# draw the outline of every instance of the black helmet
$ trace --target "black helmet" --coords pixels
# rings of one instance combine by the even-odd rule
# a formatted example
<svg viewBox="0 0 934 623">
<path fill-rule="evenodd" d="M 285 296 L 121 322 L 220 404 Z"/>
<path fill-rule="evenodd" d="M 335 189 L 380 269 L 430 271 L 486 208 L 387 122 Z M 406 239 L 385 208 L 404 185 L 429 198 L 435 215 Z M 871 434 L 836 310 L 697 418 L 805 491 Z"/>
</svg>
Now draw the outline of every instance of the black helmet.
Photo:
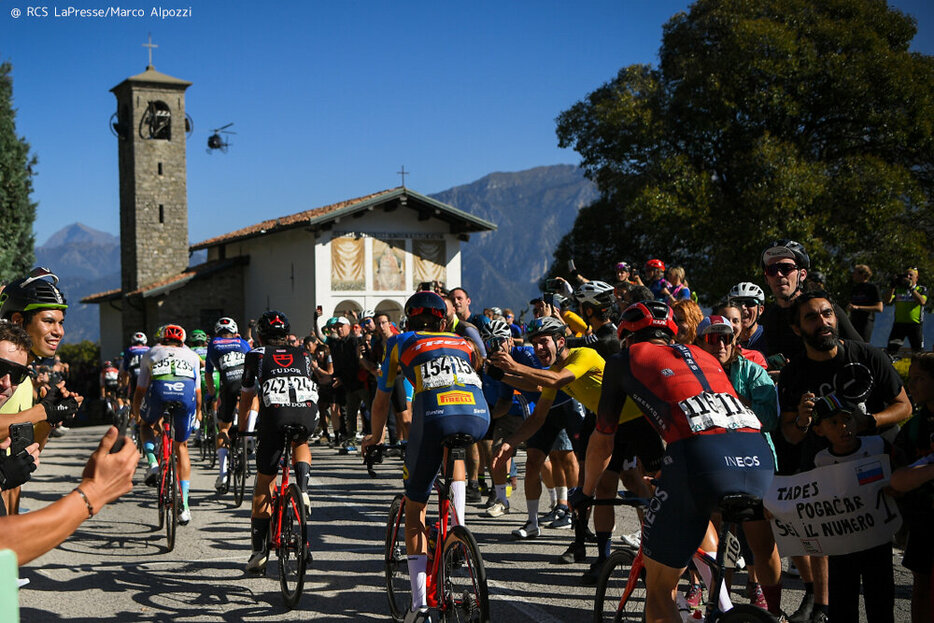
<svg viewBox="0 0 934 623">
<path fill-rule="evenodd" d="M 57 286 L 58 277 L 47 268 L 37 267 L 32 270 L 28 276 L 14 281 L 7 285 L 0 294 L 0 318 L 9 319 L 14 312 L 28 312 L 43 309 L 51 309 L 66 310 L 68 306 L 64 296 Z"/>
<path fill-rule="evenodd" d="M 264 340 L 271 338 L 284 337 L 288 336 L 290 332 L 290 324 L 288 318 L 281 312 L 274 310 L 270 310 L 263 313 L 257 323 L 257 330 L 260 337 Z"/>
<path fill-rule="evenodd" d="M 809 257 L 803 245 L 793 240 L 786 239 L 782 239 L 773 242 L 764 250 L 760 258 L 762 267 L 765 268 L 769 260 L 778 257 L 783 257 L 794 260 L 795 264 L 800 268 L 809 269 L 810 265 Z"/>
<path fill-rule="evenodd" d="M 425 314 L 429 314 L 438 318 L 442 319 L 446 318 L 447 310 L 446 304 L 442 298 L 437 294 L 431 291 L 421 291 L 416 293 L 407 300 L 405 304 L 405 315 L 410 318 Z"/>
</svg>

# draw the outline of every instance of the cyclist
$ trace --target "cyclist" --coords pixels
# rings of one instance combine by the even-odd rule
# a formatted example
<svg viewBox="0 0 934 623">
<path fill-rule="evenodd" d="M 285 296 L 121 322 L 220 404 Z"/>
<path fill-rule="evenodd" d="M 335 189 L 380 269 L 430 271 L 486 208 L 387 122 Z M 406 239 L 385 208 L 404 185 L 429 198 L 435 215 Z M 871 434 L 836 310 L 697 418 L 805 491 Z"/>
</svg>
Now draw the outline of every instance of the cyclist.
<svg viewBox="0 0 934 623">
<path fill-rule="evenodd" d="M 179 524 L 186 525 L 192 520 L 188 501 L 191 470 L 187 441 L 190 435 L 192 423 L 201 405 L 201 390 L 197 380 L 200 361 L 195 353 L 185 346 L 185 331 L 180 325 L 168 324 L 161 328 L 158 334 L 159 343 L 144 354 L 140 363 L 140 374 L 134 395 L 131 414 L 135 417 L 141 417 L 146 426 L 142 426 L 141 434 L 145 456 L 149 465 L 145 479 L 147 485 L 154 486 L 158 483 L 159 468 L 155 453 L 154 437 L 159 434 L 159 426 L 165 404 L 171 402 L 181 403 L 181 407 L 173 412 L 175 430 L 174 437 L 178 468 L 178 475 L 183 501 L 183 509 L 179 516 Z"/>
<path fill-rule="evenodd" d="M 131 401 L 134 395 L 138 380 L 142 356 L 149 350 L 148 343 L 148 339 L 145 333 L 141 332 L 135 332 L 131 338 L 131 345 L 124 351 L 124 355 L 120 367 L 120 385 L 127 388 L 126 398 Z"/>
<path fill-rule="evenodd" d="M 619 422 L 620 409 L 625 403 L 634 401 L 668 445 L 654 496 L 644 514 L 642 543 L 646 567 L 646 621 L 681 621 L 674 597 L 678 582 L 705 534 L 711 515 L 723 495 L 731 492 L 763 496 L 771 481 L 775 466 L 771 452 L 761 434 L 758 417 L 739 401 L 729 379 L 716 359 L 697 346 L 672 343 L 678 329 L 671 309 L 661 301 L 642 301 L 624 310 L 619 327 L 627 347 L 608 361 L 597 416 L 597 427 L 588 444 L 586 472 L 582 489 L 573 496 L 574 503 L 591 498 L 610 459 Z M 771 612 L 780 612 L 780 561 L 767 522 L 755 522 L 761 530 L 754 530 L 751 522 L 745 532 L 753 550 L 758 576 Z"/>
<path fill-rule="evenodd" d="M 251 350 L 250 344 L 239 335 L 237 323 L 231 318 L 222 316 L 215 324 L 215 336 L 209 343 L 205 365 L 205 382 L 209 395 L 218 397 L 216 416 L 218 430 L 217 441 L 217 452 L 219 471 L 215 484 L 217 490 L 223 492 L 226 486 L 227 464 L 229 445 L 228 433 L 232 424 L 240 392 L 246 354 Z M 252 430 L 255 424 L 256 412 L 248 409 L 247 430 Z M 220 375 L 220 387 L 215 386 L 213 375 L 216 368 Z"/>
<path fill-rule="evenodd" d="M 266 542 L 270 524 L 271 500 L 282 452 L 282 438 L 281 427 L 288 424 L 304 426 L 304 434 L 292 440 L 293 462 L 297 481 L 306 509 L 310 506 L 307 490 L 311 458 L 307 438 L 315 430 L 318 414 L 318 386 L 314 379 L 317 368 L 310 357 L 300 346 L 287 344 L 290 328 L 288 319 L 283 313 L 272 310 L 264 313 L 257 322 L 255 329 L 261 345 L 247 353 L 243 368 L 238 425 L 239 432 L 246 432 L 248 424 L 248 413 L 255 397 L 259 399 L 256 460 L 257 473 L 254 488 L 251 518 L 252 552 L 245 569 L 251 573 L 263 573 L 267 560 Z"/>
<path fill-rule="evenodd" d="M 212 398 L 211 394 L 207 391 L 207 386 L 205 380 L 205 362 L 207 354 L 207 349 L 208 335 L 202 330 L 198 329 L 192 331 L 189 337 L 189 348 L 198 355 L 201 363 L 200 374 L 200 386 L 202 390 L 202 408 L 207 409 L 213 401 L 207 398 Z M 203 414 L 200 410 L 196 416 L 196 421 L 195 425 L 196 431 L 195 444 L 200 446 L 203 432 L 202 427 Z"/>
<path fill-rule="evenodd" d="M 112 411 L 111 416 L 115 415 L 117 410 L 122 409 L 122 400 L 118 399 L 117 393 L 119 385 L 119 371 L 109 359 L 102 363 L 100 378 L 100 385 L 101 397 L 108 403 L 108 408 Z"/>
<path fill-rule="evenodd" d="M 756 284 L 749 282 L 740 282 L 732 287 L 728 294 L 728 301 L 740 307 L 742 331 L 738 337 L 738 344 L 747 349 L 756 350 L 765 355 L 767 350 L 763 327 L 758 323 L 764 309 L 765 301 L 764 291 Z"/>
<path fill-rule="evenodd" d="M 381 368 L 377 393 L 372 406 L 372 432 L 364 438 L 360 448 L 364 455 L 368 446 L 382 442 L 394 383 L 399 370 L 414 385 L 413 416 L 405 462 L 406 525 L 405 538 L 412 592 L 412 612 L 406 620 L 423 620 L 427 617 L 426 580 L 428 543 L 425 522 L 425 506 L 430 496 L 434 480 L 445 458 L 441 441 L 448 436 L 461 433 L 480 440 L 488 428 L 490 420 L 477 373 L 481 360 L 468 339 L 447 332 L 446 302 L 434 292 L 420 291 L 409 298 L 405 305 L 409 331 L 389 338 Z M 463 522 L 466 496 L 465 467 L 459 463 L 455 468 L 452 490 L 457 517 Z"/>
</svg>

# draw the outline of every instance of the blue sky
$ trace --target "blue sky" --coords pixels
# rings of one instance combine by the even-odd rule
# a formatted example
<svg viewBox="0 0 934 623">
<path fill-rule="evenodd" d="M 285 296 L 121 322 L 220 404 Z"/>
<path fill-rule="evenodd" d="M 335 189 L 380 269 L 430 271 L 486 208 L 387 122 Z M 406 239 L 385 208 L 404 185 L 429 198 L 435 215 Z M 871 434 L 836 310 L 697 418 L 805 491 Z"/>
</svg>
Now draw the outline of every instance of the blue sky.
<svg viewBox="0 0 934 623">
<path fill-rule="evenodd" d="M 48 4 L 48 17 L 29 17 L 21 0 L 0 0 L 0 60 L 12 62 L 17 129 L 39 158 L 33 198 L 39 203 L 35 232 L 39 244 L 64 225 L 77 221 L 114 234 L 119 233 L 117 145 L 107 126 L 116 104 L 109 88 L 146 68 L 146 35 L 152 34 L 156 70 L 193 82 L 187 93 L 187 109 L 195 124 L 188 145 L 188 182 L 191 241 L 196 241 L 263 220 L 396 186 L 401 165 L 411 172 L 406 185 L 427 194 L 472 181 L 494 171 L 515 171 L 541 165 L 579 162 L 574 152 L 557 148 L 554 117 L 630 63 L 656 63 L 663 23 L 689 2 L 668 0 L 455 2 L 395 1 L 245 3 L 240 1 L 190 0 L 191 17 L 162 19 L 150 16 L 152 5 L 120 4 L 124 8 L 143 8 L 147 16 L 98 18 L 54 17 L 67 7 L 102 8 L 111 5 L 78 0 L 58 7 Z M 934 9 L 930 0 L 899 0 L 891 4 L 919 19 L 914 49 L 934 54 Z M 207 154 L 205 147 L 211 129 L 234 121 L 230 152 Z"/>
</svg>

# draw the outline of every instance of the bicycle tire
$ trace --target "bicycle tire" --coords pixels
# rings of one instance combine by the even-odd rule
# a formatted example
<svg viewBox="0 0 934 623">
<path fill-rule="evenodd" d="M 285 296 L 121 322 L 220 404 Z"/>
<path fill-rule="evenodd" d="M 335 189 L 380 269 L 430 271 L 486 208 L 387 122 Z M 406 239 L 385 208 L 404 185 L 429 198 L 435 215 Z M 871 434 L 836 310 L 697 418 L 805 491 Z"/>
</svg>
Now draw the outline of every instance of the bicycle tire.
<svg viewBox="0 0 934 623">
<path fill-rule="evenodd" d="M 624 602 L 623 599 L 630 575 L 630 570 L 636 557 L 635 553 L 629 550 L 623 549 L 614 551 L 606 561 L 598 579 L 594 607 L 593 623 L 603 623 L 644 622 L 646 601 L 645 574 L 644 568 L 640 573 L 635 585 Z"/>
<path fill-rule="evenodd" d="M 240 507 L 244 497 L 246 477 L 246 456 L 244 450 L 247 438 L 243 437 L 238 439 L 232 452 L 236 455 L 236 460 L 233 478 L 234 499 L 235 507 Z"/>
<path fill-rule="evenodd" d="M 157 530 L 161 531 L 165 527 L 166 511 L 166 503 L 167 505 L 166 493 L 162 477 L 163 471 L 163 466 L 160 464 L 159 482 L 159 487 L 157 490 L 157 499 L 158 521 Z"/>
<path fill-rule="evenodd" d="M 409 577 L 404 535 L 405 531 L 404 510 L 404 497 L 400 494 L 394 497 L 388 515 L 384 547 L 384 557 L 386 585 L 392 619 L 397 623 L 402 623 L 411 605 L 411 584 Z"/>
<path fill-rule="evenodd" d="M 457 524 L 448 532 L 442 552 L 442 559 L 440 585 L 442 592 L 440 600 L 443 620 L 458 623 L 490 623 L 488 590 L 485 569 L 475 538 L 466 527 Z"/>
<path fill-rule="evenodd" d="M 177 528 L 178 524 L 179 486 L 176 477 L 176 468 L 174 456 L 169 459 L 166 469 L 165 485 L 167 498 L 166 509 L 166 531 L 168 551 L 172 551 L 175 546 Z"/>
<path fill-rule="evenodd" d="M 296 606 L 301 598 L 307 562 L 308 545 L 306 541 L 307 525 L 303 500 L 297 484 L 291 483 L 281 501 L 281 511 L 282 523 L 280 531 L 280 540 L 277 552 L 281 593 L 287 608 L 292 609 Z"/>
<path fill-rule="evenodd" d="M 716 623 L 778 623 L 779 619 L 765 610 L 750 604 L 738 604 L 728 611 L 719 615 L 716 619 Z"/>
</svg>

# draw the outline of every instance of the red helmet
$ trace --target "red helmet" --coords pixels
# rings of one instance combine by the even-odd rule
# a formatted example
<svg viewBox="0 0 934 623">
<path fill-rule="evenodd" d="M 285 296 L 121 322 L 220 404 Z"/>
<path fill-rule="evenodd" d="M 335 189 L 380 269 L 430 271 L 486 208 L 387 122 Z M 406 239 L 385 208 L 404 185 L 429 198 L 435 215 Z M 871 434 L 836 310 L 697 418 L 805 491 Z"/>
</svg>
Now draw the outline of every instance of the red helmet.
<svg viewBox="0 0 934 623">
<path fill-rule="evenodd" d="M 665 270 L 665 266 L 664 262 L 659 259 L 651 259 L 646 262 L 646 267 L 658 269 L 664 272 Z"/>
<path fill-rule="evenodd" d="M 161 339 L 163 342 L 170 341 L 177 341 L 183 343 L 186 341 L 186 331 L 179 325 L 173 324 L 165 325 L 162 330 Z"/>
<path fill-rule="evenodd" d="M 674 337 L 678 332 L 678 327 L 675 321 L 673 310 L 662 301 L 652 300 L 648 301 L 642 301 L 629 306 L 623 313 L 620 320 L 618 335 L 621 340 L 632 334 L 639 334 L 640 338 L 647 339 L 655 337 Z"/>
</svg>

